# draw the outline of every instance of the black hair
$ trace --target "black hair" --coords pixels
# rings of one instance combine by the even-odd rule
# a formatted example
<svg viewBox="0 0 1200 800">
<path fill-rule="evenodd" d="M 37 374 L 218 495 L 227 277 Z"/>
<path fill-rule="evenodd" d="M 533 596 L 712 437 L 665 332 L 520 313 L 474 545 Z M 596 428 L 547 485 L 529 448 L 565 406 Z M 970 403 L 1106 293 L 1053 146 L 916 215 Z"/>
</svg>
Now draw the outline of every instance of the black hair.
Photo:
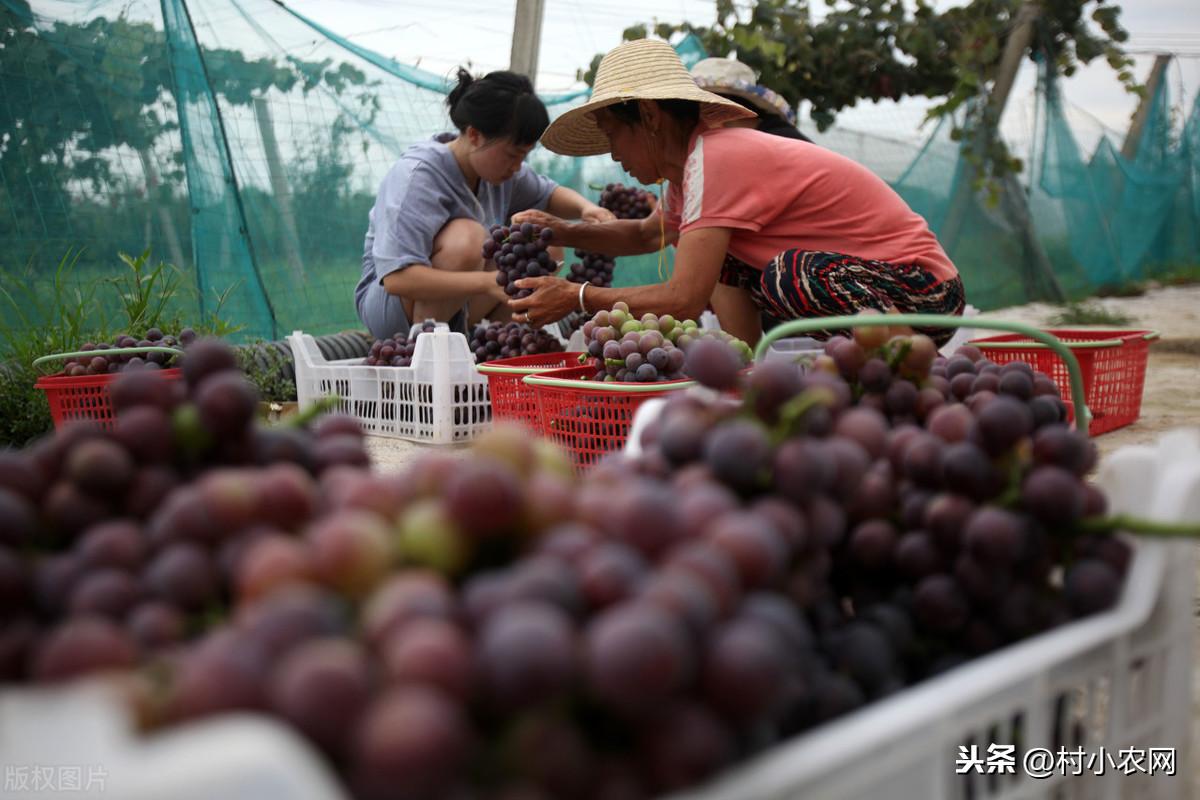
<svg viewBox="0 0 1200 800">
<path fill-rule="evenodd" d="M 526 77 L 510 71 L 495 71 L 476 79 L 465 69 L 460 67 L 457 72 L 457 85 L 451 90 L 446 99 L 451 120 L 461 133 L 472 125 L 488 139 L 508 138 L 521 147 L 535 144 L 549 125 L 549 117 L 545 106 L 535 93 L 531 81 Z"/>
<path fill-rule="evenodd" d="M 719 92 L 715 92 L 724 98 L 736 103 L 753 112 L 758 116 L 758 123 L 755 129 L 767 133 L 787 138 L 797 139 L 812 143 L 810 139 L 784 118 L 776 114 L 766 112 L 745 98 L 737 95 L 723 94 Z"/>
<path fill-rule="evenodd" d="M 655 101 L 662 110 L 683 126 L 685 130 L 689 131 L 700 123 L 700 105 L 697 101 L 674 99 L 656 99 Z M 620 121 L 628 125 L 641 124 L 639 101 L 631 100 L 607 106 L 608 110 Z"/>
<path fill-rule="evenodd" d="M 781 117 L 774 115 L 766 115 L 761 117 L 756 129 L 762 132 L 786 138 L 796 139 L 811 143 L 811 139 L 804 134 L 796 127 Z"/>
</svg>

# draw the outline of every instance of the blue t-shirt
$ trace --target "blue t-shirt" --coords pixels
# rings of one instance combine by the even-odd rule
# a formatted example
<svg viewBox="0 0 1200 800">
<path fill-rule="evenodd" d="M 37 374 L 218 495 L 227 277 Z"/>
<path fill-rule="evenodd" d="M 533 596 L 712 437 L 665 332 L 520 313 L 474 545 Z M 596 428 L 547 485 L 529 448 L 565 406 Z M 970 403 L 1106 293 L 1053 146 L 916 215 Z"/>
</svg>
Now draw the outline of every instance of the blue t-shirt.
<svg viewBox="0 0 1200 800">
<path fill-rule="evenodd" d="M 450 220 L 461 218 L 475 219 L 485 227 L 504 223 L 515 213 L 529 209 L 544 210 L 556 186 L 555 182 L 536 173 L 525 163 L 512 178 L 499 185 L 480 180 L 478 191 L 473 194 L 453 155 L 445 144 L 430 141 L 411 145 L 383 179 L 375 203 L 370 212 L 362 262 L 362 274 L 355 291 L 356 306 L 361 310 L 363 298 L 373 286 L 378 286 L 386 275 L 414 264 L 429 265 L 435 237 Z"/>
</svg>

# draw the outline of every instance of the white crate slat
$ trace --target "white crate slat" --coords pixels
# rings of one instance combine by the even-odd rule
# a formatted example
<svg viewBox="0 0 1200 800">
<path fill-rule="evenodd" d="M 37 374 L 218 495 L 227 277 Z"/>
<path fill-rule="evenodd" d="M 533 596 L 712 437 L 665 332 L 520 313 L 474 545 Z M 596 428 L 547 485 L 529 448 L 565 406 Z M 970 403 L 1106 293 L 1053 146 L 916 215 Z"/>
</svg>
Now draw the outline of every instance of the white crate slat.
<svg viewBox="0 0 1200 800">
<path fill-rule="evenodd" d="M 296 331 L 287 338 L 294 354 L 298 403 L 302 410 L 320 398 L 336 395 L 340 398 L 338 409 L 357 418 L 366 433 L 432 444 L 445 444 L 469 440 L 491 426 L 491 409 L 486 377 L 475 369 L 474 359 L 464 335 L 439 324 L 437 330 L 421 334 L 416 341 L 412 362 L 409 367 L 367 366 L 359 359 L 327 361 L 312 336 Z"/>
</svg>

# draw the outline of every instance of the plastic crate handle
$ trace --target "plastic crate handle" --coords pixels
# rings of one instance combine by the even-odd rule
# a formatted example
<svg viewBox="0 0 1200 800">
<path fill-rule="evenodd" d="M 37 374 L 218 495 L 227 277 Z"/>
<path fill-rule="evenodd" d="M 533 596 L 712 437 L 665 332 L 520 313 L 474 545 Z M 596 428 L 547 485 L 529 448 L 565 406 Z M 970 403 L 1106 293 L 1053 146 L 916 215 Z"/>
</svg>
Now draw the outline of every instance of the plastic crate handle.
<svg viewBox="0 0 1200 800">
<path fill-rule="evenodd" d="M 1086 437 L 1092 417 L 1085 404 L 1082 375 L 1076 358 L 1069 348 L 1054 335 L 1023 323 L 986 319 L 970 318 L 969 326 L 964 318 L 956 316 L 927 314 L 883 314 L 873 315 L 840 316 L 797 320 L 784 323 L 774 328 L 762 337 L 755 351 L 755 361 L 760 360 L 774 341 L 789 335 L 815 331 L 896 325 L 945 328 L 968 327 L 1018 333 L 1029 337 L 1049 347 L 1067 366 L 1077 431 Z"/>
<path fill-rule="evenodd" d="M 32 364 L 35 368 L 50 361 L 74 358 L 158 352 L 174 355 L 182 355 L 184 351 L 180 349 L 162 346 L 147 346 L 143 347 L 113 348 L 98 350 L 80 351 L 45 355 L 34 360 Z"/>
</svg>

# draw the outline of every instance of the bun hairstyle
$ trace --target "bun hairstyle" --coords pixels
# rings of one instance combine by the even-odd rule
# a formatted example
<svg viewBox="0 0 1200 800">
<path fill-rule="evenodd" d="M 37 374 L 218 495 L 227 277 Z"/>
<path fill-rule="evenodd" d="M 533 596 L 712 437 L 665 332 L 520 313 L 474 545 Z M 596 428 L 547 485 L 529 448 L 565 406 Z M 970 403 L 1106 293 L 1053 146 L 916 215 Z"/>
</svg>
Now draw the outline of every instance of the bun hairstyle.
<svg viewBox="0 0 1200 800">
<path fill-rule="evenodd" d="M 496 71 L 476 79 L 465 68 L 457 69 L 457 84 L 447 96 L 446 102 L 451 120 L 461 133 L 472 125 L 488 139 L 508 138 L 521 147 L 535 144 L 549 125 L 549 116 L 544 105 L 534 92 L 533 86 L 528 78 L 510 71 Z"/>
</svg>

